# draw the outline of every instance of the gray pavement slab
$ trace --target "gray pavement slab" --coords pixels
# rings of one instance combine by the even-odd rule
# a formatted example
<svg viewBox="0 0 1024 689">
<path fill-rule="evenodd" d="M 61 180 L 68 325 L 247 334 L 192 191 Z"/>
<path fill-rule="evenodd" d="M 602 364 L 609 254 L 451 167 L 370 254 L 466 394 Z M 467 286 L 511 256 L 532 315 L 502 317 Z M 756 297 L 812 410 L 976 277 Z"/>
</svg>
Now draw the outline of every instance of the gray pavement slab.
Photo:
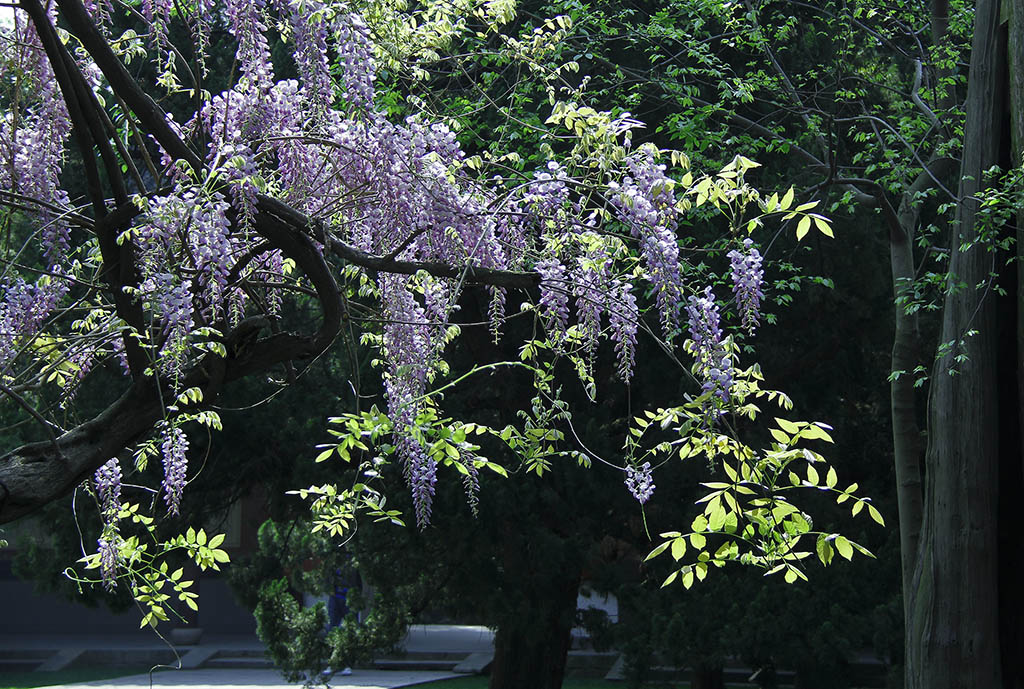
<svg viewBox="0 0 1024 689">
<path fill-rule="evenodd" d="M 407 635 L 401 644 L 407 652 L 458 652 L 462 653 L 493 652 L 494 633 L 486 627 L 471 625 L 436 625 L 414 625 L 410 627 Z"/>
<path fill-rule="evenodd" d="M 470 654 L 462 661 L 453 668 L 454 672 L 466 674 L 482 674 L 492 664 L 494 657 L 494 652 L 475 652 Z"/>
<path fill-rule="evenodd" d="M 302 683 L 287 683 L 279 671 L 273 670 L 243 669 L 185 669 L 154 672 L 86 683 L 62 685 L 61 689 L 148 689 L 152 687 L 162 689 L 243 689 L 250 687 L 259 687 L 263 689 L 298 689 Z M 464 676 L 456 673 L 435 671 L 387 671 L 355 668 L 349 676 L 335 675 L 329 683 L 330 689 L 391 689 Z"/>
</svg>

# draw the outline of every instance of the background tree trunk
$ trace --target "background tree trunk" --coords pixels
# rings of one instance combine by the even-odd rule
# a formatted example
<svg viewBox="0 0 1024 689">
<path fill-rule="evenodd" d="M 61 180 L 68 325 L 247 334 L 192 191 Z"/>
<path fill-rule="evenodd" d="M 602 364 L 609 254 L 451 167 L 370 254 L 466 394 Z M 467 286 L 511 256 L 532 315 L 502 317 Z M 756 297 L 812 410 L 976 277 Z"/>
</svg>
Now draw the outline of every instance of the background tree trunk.
<svg viewBox="0 0 1024 689">
<path fill-rule="evenodd" d="M 1011 352 L 1014 357 L 1013 365 L 1004 376 L 1016 380 L 1016 405 L 1010 412 L 1016 414 L 1016 452 L 1004 454 L 1004 467 L 1016 482 L 1017 491 L 1009 481 L 1001 485 L 1005 499 L 1001 501 L 1001 517 L 1012 521 L 1002 522 L 1003 543 L 1009 541 L 1001 553 L 1001 579 L 1002 645 L 1004 684 L 1014 689 L 1024 689 L 1024 669 L 1019 662 L 1024 655 L 1024 591 L 1020 584 L 1021 572 L 1024 567 L 1024 550 L 1020 546 L 1020 535 L 1024 529 L 1024 517 L 1019 508 L 1019 490 L 1024 489 L 1024 436 L 1020 433 L 1024 426 L 1024 311 L 1024 271 L 1019 263 L 1024 259 L 1024 209 L 1017 208 L 1016 216 L 1016 251 L 1015 280 L 1010 284 L 1017 289 L 1009 306 L 1015 314 L 1015 335 Z M 1008 30 L 1008 63 L 1010 150 L 1012 165 L 1019 168 L 1024 164 L 1024 56 L 1024 5 L 1020 2 L 1005 2 L 1004 7 Z M 1024 182 L 1016 190 L 1024 195 Z"/>
<path fill-rule="evenodd" d="M 940 341 L 941 350 L 932 375 L 924 514 L 918 560 L 908 601 L 910 616 L 907 634 L 907 689 L 985 688 L 1001 686 L 998 601 L 997 500 L 999 492 L 999 427 L 998 423 L 996 301 L 988 279 L 996 267 L 996 254 L 979 243 L 977 192 L 984 187 L 983 172 L 999 162 L 1003 110 L 1005 44 L 1000 41 L 998 0 L 977 1 L 966 109 L 967 115 L 959 193 L 961 200 L 949 240 L 950 270 L 959 287 L 946 294 Z"/>
<path fill-rule="evenodd" d="M 724 672 L 721 666 L 698 665 L 692 669 L 691 689 L 725 689 L 724 676 Z"/>
<path fill-rule="evenodd" d="M 521 618 L 499 626 L 495 635 L 495 653 L 488 689 L 561 689 L 564 677 L 568 653 L 571 643 L 571 630 L 574 624 L 580 581 L 579 574 L 566 573 L 564 577 L 552 578 L 536 589 L 536 600 L 523 611 Z"/>
</svg>

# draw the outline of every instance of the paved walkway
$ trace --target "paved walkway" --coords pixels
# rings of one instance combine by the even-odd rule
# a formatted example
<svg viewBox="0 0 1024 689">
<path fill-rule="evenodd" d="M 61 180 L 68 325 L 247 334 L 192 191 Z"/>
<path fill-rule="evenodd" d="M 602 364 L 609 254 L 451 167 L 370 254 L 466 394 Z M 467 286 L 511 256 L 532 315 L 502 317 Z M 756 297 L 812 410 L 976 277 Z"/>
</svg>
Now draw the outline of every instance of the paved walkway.
<svg viewBox="0 0 1024 689">
<path fill-rule="evenodd" d="M 297 689 L 302 683 L 288 684 L 277 669 L 223 668 L 207 668 L 197 667 L 215 654 L 262 656 L 263 644 L 253 636 L 227 636 L 205 635 L 199 644 L 177 648 L 185 669 L 172 669 L 80 684 L 64 685 L 64 689 L 148 689 L 153 686 L 162 689 L 255 687 L 281 689 Z M 0 635 L 0 649 L 8 653 L 24 652 L 28 655 L 45 651 L 55 652 L 45 669 L 56 669 L 85 652 L 100 653 L 111 662 L 123 662 L 126 657 L 153 657 L 147 662 L 174 662 L 167 646 L 152 634 L 141 632 L 131 635 Z M 406 651 L 422 653 L 490 654 L 493 650 L 493 633 L 485 627 L 462 625 L 413 625 L 402 644 Z M 335 675 L 330 682 L 331 689 L 388 689 L 414 685 L 446 678 L 465 677 L 465 673 L 419 670 L 381 670 L 356 668 L 349 676 Z"/>
<path fill-rule="evenodd" d="M 153 686 L 162 689 L 224 689 L 254 687 L 273 689 L 295 689 L 302 684 L 288 684 L 277 670 L 241 669 L 197 669 L 193 670 L 170 670 L 86 683 L 63 685 L 62 689 L 148 689 Z M 329 683 L 331 689 L 388 689 L 415 685 L 431 681 L 466 676 L 461 674 L 431 671 L 393 671 L 362 669 L 355 669 L 350 676 L 336 675 Z"/>
</svg>

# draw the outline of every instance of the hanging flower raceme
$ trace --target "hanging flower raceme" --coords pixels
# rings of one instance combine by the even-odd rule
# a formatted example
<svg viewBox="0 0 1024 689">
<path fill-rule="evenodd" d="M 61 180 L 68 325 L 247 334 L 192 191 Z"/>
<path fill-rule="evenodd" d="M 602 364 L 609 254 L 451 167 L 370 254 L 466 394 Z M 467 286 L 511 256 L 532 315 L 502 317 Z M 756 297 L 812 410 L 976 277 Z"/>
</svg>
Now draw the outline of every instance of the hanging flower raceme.
<svg viewBox="0 0 1024 689">
<path fill-rule="evenodd" d="M 303 95 L 311 107 L 313 114 L 320 115 L 334 103 L 334 93 L 327 56 L 328 25 L 326 18 L 326 6 L 317 0 L 278 0 L 277 4 L 279 13 L 286 18 L 292 29 L 292 39 L 296 45 L 293 53 L 303 84 Z"/>
<path fill-rule="evenodd" d="M 687 307 L 689 332 L 693 345 L 693 353 L 696 361 L 695 370 L 702 383 L 702 393 L 712 392 L 723 403 L 729 403 L 732 383 L 731 361 L 722 341 L 719 310 L 711 287 L 707 286 L 702 296 L 691 296 Z"/>
<path fill-rule="evenodd" d="M 762 257 L 753 244 L 752 239 L 746 238 L 743 243 L 744 251 L 733 250 L 728 253 L 731 263 L 731 276 L 733 284 L 733 291 L 742 321 L 742 327 L 752 334 L 757 326 L 760 312 L 760 301 L 763 297 L 762 286 L 763 278 Z"/>
<path fill-rule="evenodd" d="M 544 320 L 545 326 L 555 337 L 559 338 L 564 334 L 568 324 L 569 314 L 568 298 L 569 286 L 565 267 L 557 258 L 549 258 L 538 262 L 533 269 L 541 276 L 540 287 L 541 295 L 538 307 L 538 311 Z"/>
<path fill-rule="evenodd" d="M 640 317 L 635 296 L 632 292 L 632 287 L 630 283 L 616 281 L 608 296 L 608 312 L 610 328 L 610 336 L 614 342 L 618 361 L 617 372 L 622 381 L 628 384 L 631 379 L 635 363 L 636 337 Z"/>
<path fill-rule="evenodd" d="M 534 172 L 534 177 L 528 186 L 526 195 L 523 202 L 539 219 L 548 220 L 554 216 L 556 211 L 563 208 L 569 198 L 569 192 L 567 184 L 568 176 L 564 168 L 556 161 L 549 161 L 545 169 Z"/>
<path fill-rule="evenodd" d="M 159 351 L 159 366 L 164 372 L 175 376 L 182 373 L 188 361 L 188 350 L 191 332 L 193 325 L 192 283 L 187 279 L 178 284 L 174 275 L 167 273 L 159 273 L 144 281 L 140 286 L 140 292 L 151 300 L 153 311 L 162 319 L 164 342 Z"/>
<path fill-rule="evenodd" d="M 189 444 L 187 437 L 179 427 L 169 427 L 164 429 L 161 451 L 163 461 L 164 477 L 162 484 L 164 499 L 170 514 L 179 515 L 180 502 L 185 484 L 188 464 L 187 455 Z"/>
<path fill-rule="evenodd" d="M 0 285 L 0 372 L 4 372 L 13 362 L 20 349 L 23 338 L 35 336 L 49 316 L 68 292 L 68 284 L 62 280 L 40 280 L 34 284 L 18 279 Z"/>
<path fill-rule="evenodd" d="M 670 339 L 678 326 L 679 304 L 682 300 L 683 286 L 678 246 L 675 233 L 678 213 L 673 192 L 674 182 L 665 175 L 665 166 L 657 163 L 651 150 L 645 146 L 625 160 L 629 172 L 620 183 L 610 182 L 611 202 L 618 211 L 619 219 L 629 227 L 633 236 L 639 239 L 642 258 L 655 294 L 665 337 Z"/>
<path fill-rule="evenodd" d="M 609 268 L 610 259 L 601 244 L 594 244 L 585 254 L 577 260 L 577 268 L 573 283 L 573 291 L 576 297 L 577 318 L 584 349 L 590 359 L 594 356 L 601 329 L 601 316 L 605 308 L 609 290 L 610 273 Z"/>
<path fill-rule="evenodd" d="M 431 325 L 424 310 L 416 301 L 402 276 L 385 276 L 381 281 L 381 293 L 385 308 L 384 314 L 387 321 L 384 328 L 383 345 L 389 364 L 385 380 L 385 392 L 394 435 L 397 454 L 403 465 L 403 473 L 412 493 L 418 524 L 423 529 L 429 522 L 436 478 L 436 460 L 423 448 L 417 428 L 417 419 L 423 406 L 422 398 L 426 390 L 426 381 L 432 362 L 436 360 L 437 352 L 431 345 Z"/>
<path fill-rule="evenodd" d="M 626 476 L 624 482 L 627 488 L 637 501 L 642 505 L 646 503 L 651 497 L 655 489 L 653 478 L 652 468 L 650 462 L 644 462 L 640 467 L 628 466 L 625 469 Z"/>
<path fill-rule="evenodd" d="M 121 488 L 122 474 L 118 458 L 112 458 L 97 470 L 94 475 L 94 479 L 97 495 L 99 499 L 101 513 L 104 518 L 104 522 L 108 524 L 115 520 L 121 509 Z"/>
<path fill-rule="evenodd" d="M 118 557 L 118 517 L 121 507 L 121 487 L 122 475 L 118 458 L 112 458 L 95 472 L 94 479 L 103 525 L 103 534 L 98 541 L 98 549 L 101 576 L 105 590 L 110 591 L 116 587 L 116 572 Z"/>
<path fill-rule="evenodd" d="M 104 588 L 108 591 L 112 591 L 116 586 L 116 575 L 118 558 L 119 558 L 116 542 L 111 539 L 105 538 L 101 538 L 97 540 L 100 566 L 100 570 Z"/>
<path fill-rule="evenodd" d="M 259 91 L 267 90 L 273 82 L 273 68 L 271 63 L 269 44 L 265 35 L 267 25 L 265 15 L 265 0 L 226 0 L 226 14 L 229 21 L 229 30 L 239 43 L 236 56 L 243 75 L 247 78 L 249 86 Z"/>
<path fill-rule="evenodd" d="M 373 56 L 373 45 L 369 28 L 361 16 L 355 13 L 340 13 L 335 29 L 338 40 L 337 44 L 345 89 L 344 97 L 351 106 L 359 110 L 367 110 L 372 108 L 375 95 L 374 83 L 375 79 L 375 70 Z"/>
</svg>

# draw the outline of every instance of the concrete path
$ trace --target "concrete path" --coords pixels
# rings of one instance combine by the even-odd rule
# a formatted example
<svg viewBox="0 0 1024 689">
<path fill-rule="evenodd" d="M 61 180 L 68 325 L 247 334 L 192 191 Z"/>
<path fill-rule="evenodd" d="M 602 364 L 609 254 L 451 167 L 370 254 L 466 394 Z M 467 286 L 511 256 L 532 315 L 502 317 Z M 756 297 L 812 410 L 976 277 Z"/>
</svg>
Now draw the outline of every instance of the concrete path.
<svg viewBox="0 0 1024 689">
<path fill-rule="evenodd" d="M 148 689 L 152 687 L 162 689 L 224 689 L 256 687 L 263 689 L 297 689 L 301 684 L 288 684 L 279 671 L 273 670 L 241 669 L 197 669 L 193 670 L 170 670 L 86 683 L 62 685 L 62 689 Z M 388 671 L 364 669 L 354 669 L 351 676 L 336 675 L 329 683 L 330 689 L 389 689 L 414 685 L 432 681 L 466 676 L 462 674 L 424 671 Z"/>
<path fill-rule="evenodd" d="M 277 669 L 223 668 L 197 667 L 215 654 L 262 656 L 263 645 L 256 637 L 206 635 L 198 645 L 177 648 L 184 670 L 172 669 L 80 684 L 63 685 L 63 689 L 187 689 L 265 687 L 276 689 L 298 689 L 302 683 L 288 684 Z M 150 633 L 140 632 L 132 635 L 0 635 L 0 651 L 16 655 L 20 651 L 27 656 L 45 651 L 52 653 L 45 669 L 54 670 L 68 666 L 85 653 L 100 654 L 111 664 L 123 664 L 128 657 L 135 659 L 135 665 L 163 662 L 173 663 L 173 655 L 167 645 Z M 493 655 L 493 633 L 485 627 L 462 625 L 413 625 L 401 645 L 409 652 L 455 653 L 477 658 Z M 335 675 L 330 682 L 331 689 L 389 689 L 449 678 L 464 677 L 467 673 L 421 670 L 380 670 L 355 668 L 350 676 Z"/>
</svg>

